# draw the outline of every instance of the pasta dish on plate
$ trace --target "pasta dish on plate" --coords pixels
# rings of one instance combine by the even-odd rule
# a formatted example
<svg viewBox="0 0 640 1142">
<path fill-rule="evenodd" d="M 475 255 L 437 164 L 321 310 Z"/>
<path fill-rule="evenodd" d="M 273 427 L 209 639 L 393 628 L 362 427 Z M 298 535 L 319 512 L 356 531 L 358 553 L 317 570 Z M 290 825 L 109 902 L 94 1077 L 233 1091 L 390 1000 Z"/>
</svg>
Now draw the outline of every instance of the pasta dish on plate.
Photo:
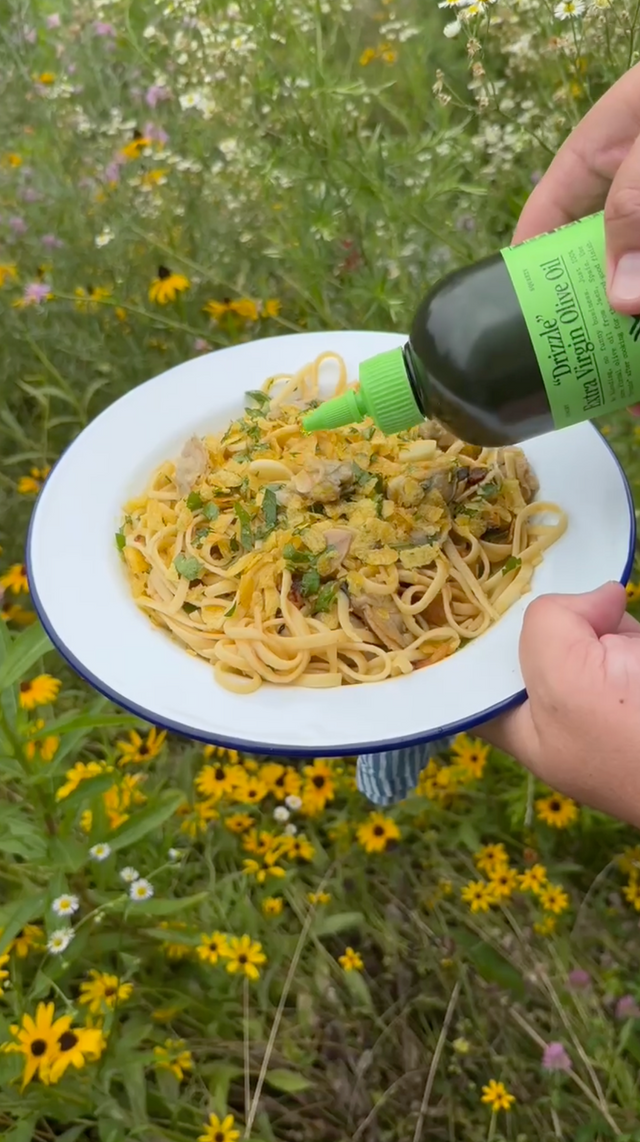
<svg viewBox="0 0 640 1142">
<path fill-rule="evenodd" d="M 368 421 L 312 435 L 302 432 L 301 417 L 319 401 L 320 370 L 337 370 L 336 395 L 348 385 L 346 366 L 338 355 L 325 353 L 293 375 L 270 377 L 261 390 L 248 393 L 246 410 L 222 433 L 189 439 L 177 460 L 164 462 L 154 473 L 144 494 L 128 503 L 117 539 L 136 605 L 192 653 L 210 662 L 217 682 L 236 693 L 251 693 L 265 682 L 318 688 L 379 681 L 435 664 L 480 635 L 529 590 L 534 568 L 567 527 L 567 515 L 555 504 L 536 501 L 538 482 L 520 448 L 481 448 L 464 444 L 435 421 L 387 438 Z"/>
</svg>

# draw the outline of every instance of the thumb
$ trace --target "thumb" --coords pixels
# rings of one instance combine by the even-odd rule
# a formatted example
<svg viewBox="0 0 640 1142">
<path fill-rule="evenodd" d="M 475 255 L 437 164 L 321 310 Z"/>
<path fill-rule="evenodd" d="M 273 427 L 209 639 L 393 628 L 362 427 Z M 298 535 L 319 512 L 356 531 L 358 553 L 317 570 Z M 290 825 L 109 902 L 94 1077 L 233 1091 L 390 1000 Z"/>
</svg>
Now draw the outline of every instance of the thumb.
<svg viewBox="0 0 640 1142">
<path fill-rule="evenodd" d="M 622 313 L 633 315 L 640 313 L 640 137 L 638 135 L 618 169 L 607 197 L 605 208 L 605 229 L 606 239 L 608 295 L 611 306 Z"/>
<path fill-rule="evenodd" d="M 592 592 L 577 596 L 549 595 L 535 600 L 526 611 L 520 645 L 520 657 L 525 684 L 530 693 L 538 689 L 544 693 L 559 687 L 561 691 L 566 687 L 567 666 L 577 650 L 589 654 L 591 645 L 595 647 L 602 636 L 618 631 L 626 606 L 626 592 L 620 583 L 610 582 Z"/>
<path fill-rule="evenodd" d="M 627 597 L 624 587 L 618 582 L 612 581 L 591 592 L 579 595 L 566 595 L 547 596 L 554 604 L 584 620 L 598 638 L 617 631 L 626 609 Z"/>
</svg>

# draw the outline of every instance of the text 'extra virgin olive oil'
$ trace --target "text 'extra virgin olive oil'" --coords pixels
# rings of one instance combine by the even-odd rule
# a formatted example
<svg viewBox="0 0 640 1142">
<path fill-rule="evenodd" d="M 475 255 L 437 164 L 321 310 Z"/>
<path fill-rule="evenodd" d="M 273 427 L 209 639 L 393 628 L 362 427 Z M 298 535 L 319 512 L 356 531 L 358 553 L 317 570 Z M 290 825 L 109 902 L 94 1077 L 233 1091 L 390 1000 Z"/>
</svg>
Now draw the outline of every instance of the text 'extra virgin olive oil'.
<svg viewBox="0 0 640 1142">
<path fill-rule="evenodd" d="M 422 301 L 415 316 L 409 340 L 404 346 L 372 357 L 360 364 L 359 387 L 326 402 L 303 418 L 306 431 L 328 429 L 370 418 L 388 435 L 414 426 L 427 417 L 435 417 L 466 442 L 489 446 L 518 443 L 528 438 L 618 410 L 640 401 L 640 319 L 617 314 L 610 306 L 606 295 L 604 218 L 602 212 L 511 248 L 445 277 Z"/>
</svg>

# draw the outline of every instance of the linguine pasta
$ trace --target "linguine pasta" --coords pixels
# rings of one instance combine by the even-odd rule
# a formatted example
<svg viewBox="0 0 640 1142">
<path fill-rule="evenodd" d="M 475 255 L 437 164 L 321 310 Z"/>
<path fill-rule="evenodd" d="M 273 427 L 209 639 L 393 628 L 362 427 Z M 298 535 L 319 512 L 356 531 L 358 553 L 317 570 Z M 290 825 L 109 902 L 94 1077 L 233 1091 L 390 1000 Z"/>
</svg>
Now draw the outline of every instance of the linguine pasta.
<svg viewBox="0 0 640 1142">
<path fill-rule="evenodd" d="M 534 501 L 538 482 L 519 448 L 480 448 L 464 445 L 434 421 L 387 438 L 368 421 L 309 436 L 301 429 L 301 417 L 318 398 L 320 369 L 337 370 L 336 394 L 347 388 L 346 365 L 338 355 L 325 353 L 294 375 L 271 377 L 259 392 L 247 394 L 246 411 L 222 434 L 189 439 L 177 461 L 167 461 L 156 470 L 144 495 L 128 503 L 118 539 L 136 604 L 191 652 L 211 662 L 217 682 L 229 690 L 248 694 L 266 682 L 319 688 L 378 681 L 434 664 L 485 632 L 529 588 L 534 569 L 568 525 L 565 513 L 555 504 Z"/>
</svg>

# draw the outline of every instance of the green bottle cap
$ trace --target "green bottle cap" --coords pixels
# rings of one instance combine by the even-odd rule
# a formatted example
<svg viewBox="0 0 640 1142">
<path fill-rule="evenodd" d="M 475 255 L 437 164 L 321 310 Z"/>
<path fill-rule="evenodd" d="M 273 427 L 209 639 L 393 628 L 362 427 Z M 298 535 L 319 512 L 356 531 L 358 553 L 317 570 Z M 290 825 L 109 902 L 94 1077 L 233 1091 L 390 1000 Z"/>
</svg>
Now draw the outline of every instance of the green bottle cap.
<svg viewBox="0 0 640 1142">
<path fill-rule="evenodd" d="M 308 432 L 326 430 L 362 421 L 366 416 L 371 417 L 378 428 L 387 436 L 413 427 L 425 420 L 414 398 L 404 360 L 403 350 L 398 348 L 377 355 L 361 363 L 359 371 L 359 390 L 351 390 L 322 404 L 303 418 L 303 428 Z"/>
</svg>

